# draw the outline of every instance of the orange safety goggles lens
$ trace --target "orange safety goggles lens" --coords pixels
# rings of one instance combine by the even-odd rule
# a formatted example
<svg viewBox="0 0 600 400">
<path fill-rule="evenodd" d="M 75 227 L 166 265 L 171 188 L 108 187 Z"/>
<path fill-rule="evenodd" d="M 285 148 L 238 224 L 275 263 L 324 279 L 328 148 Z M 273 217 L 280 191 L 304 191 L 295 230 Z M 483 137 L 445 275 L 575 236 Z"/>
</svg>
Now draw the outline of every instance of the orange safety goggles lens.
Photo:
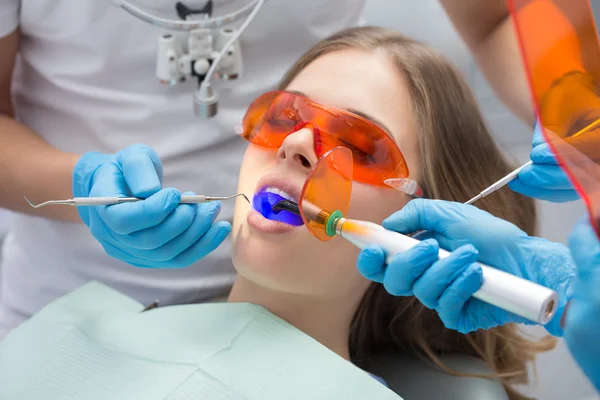
<svg viewBox="0 0 600 400">
<path fill-rule="evenodd" d="M 600 50 L 593 10 L 589 0 L 507 0 L 510 10 L 536 111 L 546 140 L 586 205 L 591 219 L 591 223 L 600 238 Z"/>
<path fill-rule="evenodd" d="M 250 106 L 243 120 L 241 136 L 252 144 L 265 148 L 278 149 L 283 143 L 286 137 L 308 124 L 313 127 L 314 145 L 315 154 L 319 157 L 337 147 L 345 147 L 351 150 L 353 162 L 353 181 L 380 186 L 392 186 L 398 188 L 406 182 L 414 182 L 408 179 L 409 171 L 401 151 L 391 137 L 378 125 L 360 116 L 345 110 L 322 105 L 300 95 L 285 91 L 271 91 L 257 98 Z"/>
</svg>

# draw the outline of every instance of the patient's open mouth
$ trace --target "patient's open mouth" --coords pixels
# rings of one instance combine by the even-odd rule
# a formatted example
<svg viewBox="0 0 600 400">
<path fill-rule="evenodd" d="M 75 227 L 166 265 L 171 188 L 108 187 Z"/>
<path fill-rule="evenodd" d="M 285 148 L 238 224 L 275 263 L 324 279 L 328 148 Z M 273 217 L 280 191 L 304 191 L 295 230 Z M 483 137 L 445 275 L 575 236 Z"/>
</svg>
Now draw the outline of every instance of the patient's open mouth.
<svg viewBox="0 0 600 400">
<path fill-rule="evenodd" d="M 261 214 L 265 218 L 274 221 L 282 222 L 290 225 L 297 226 L 303 225 L 303 221 L 300 216 L 285 210 L 274 210 L 272 209 L 274 205 L 283 200 L 291 200 L 296 202 L 298 200 L 288 193 L 276 187 L 267 186 L 259 190 L 254 196 L 252 204 L 253 208 Z"/>
<path fill-rule="evenodd" d="M 273 210 L 273 206 L 283 200 L 288 200 L 297 202 L 301 195 L 302 189 L 302 184 L 296 183 L 292 180 L 280 174 L 273 174 L 263 176 L 256 185 L 256 191 L 253 197 L 252 204 L 252 208 L 248 214 L 247 221 L 250 227 L 254 228 L 258 232 L 269 234 L 283 234 L 297 230 L 297 228 L 304 225 L 301 216 L 295 214 L 295 213 L 285 209 L 279 209 Z"/>
</svg>

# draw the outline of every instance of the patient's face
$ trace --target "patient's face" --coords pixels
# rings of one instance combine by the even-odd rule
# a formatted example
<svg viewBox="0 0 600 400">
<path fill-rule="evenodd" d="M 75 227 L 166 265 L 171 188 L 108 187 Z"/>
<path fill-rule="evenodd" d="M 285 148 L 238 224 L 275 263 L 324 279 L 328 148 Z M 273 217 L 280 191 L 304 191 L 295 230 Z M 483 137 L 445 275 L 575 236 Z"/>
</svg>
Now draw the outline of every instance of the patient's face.
<svg viewBox="0 0 600 400">
<path fill-rule="evenodd" d="M 359 250 L 339 236 L 328 242 L 322 242 L 312 236 L 305 226 L 274 224 L 252 209 L 244 200 L 236 202 L 233 231 L 233 260 L 238 273 L 259 284 L 274 290 L 320 297 L 348 297 L 349 301 L 359 301 L 370 283 L 356 270 L 356 260 Z M 375 118 L 391 132 L 405 158 L 413 179 L 418 180 L 418 142 L 411 102 L 406 84 L 392 60 L 382 53 L 370 53 L 354 50 L 346 50 L 325 55 L 314 61 L 294 79 L 285 90 L 301 92 L 314 101 L 330 106 L 357 110 Z M 308 174 L 317 162 L 311 129 L 303 128 L 289 135 L 277 152 L 250 145 L 245 154 L 240 174 L 239 191 L 251 198 L 266 185 L 283 191 L 297 199 Z M 394 189 L 367 185 L 354 182 L 350 209 L 347 216 L 379 223 L 394 212 L 402 208 L 410 199 L 404 194 Z"/>
</svg>

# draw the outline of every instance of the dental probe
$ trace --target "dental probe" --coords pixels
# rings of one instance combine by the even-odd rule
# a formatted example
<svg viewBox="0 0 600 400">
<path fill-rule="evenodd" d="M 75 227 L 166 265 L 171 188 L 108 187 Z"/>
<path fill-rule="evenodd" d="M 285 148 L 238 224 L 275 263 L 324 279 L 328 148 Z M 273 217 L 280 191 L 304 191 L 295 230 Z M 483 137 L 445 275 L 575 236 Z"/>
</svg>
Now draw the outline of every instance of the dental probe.
<svg viewBox="0 0 600 400">
<path fill-rule="evenodd" d="M 518 177 L 519 172 L 525 167 L 533 163 L 531 160 L 523 165 L 516 169 L 511 172 L 505 176 L 482 191 L 480 193 L 463 204 L 471 205 L 473 203 L 485 197 L 503 187 Z M 420 230 L 412 233 L 408 234 L 408 236 L 416 238 L 427 230 Z"/>
<path fill-rule="evenodd" d="M 38 208 L 50 205 L 93 206 L 113 205 L 124 203 L 141 201 L 144 198 L 130 197 L 121 198 L 117 197 L 77 197 L 72 199 L 47 201 L 37 205 L 33 204 L 30 200 L 25 197 L 25 200 L 34 208 Z M 179 204 L 190 204 L 232 199 L 241 196 L 249 203 L 250 202 L 246 195 L 240 193 L 232 196 L 222 197 L 215 197 L 203 195 L 182 195 Z"/>
<path fill-rule="evenodd" d="M 483 284 L 473 297 L 539 324 L 545 325 L 552 319 L 558 306 L 558 296 L 556 292 L 546 287 L 493 267 L 477 262 L 481 267 L 483 278 Z M 339 236 L 361 249 L 373 244 L 382 248 L 386 254 L 386 263 L 389 264 L 394 256 L 398 253 L 406 251 L 421 242 L 415 238 L 385 229 L 380 225 L 370 222 L 345 218 L 338 210 L 330 214 L 311 204 L 304 203 L 305 213 L 307 218 L 325 226 L 325 230 L 328 236 Z M 294 202 L 285 200 L 279 202 L 273 206 L 273 210 L 284 210 L 300 215 L 299 205 Z M 448 257 L 451 253 L 440 248 L 438 254 L 439 259 Z"/>
<path fill-rule="evenodd" d="M 534 162 L 530 161 L 514 170 L 502 178 L 485 189 L 476 196 L 462 204 L 470 205 L 476 201 L 481 199 L 496 191 L 506 185 L 517 177 L 520 171 L 525 167 L 533 163 Z M 427 231 L 425 230 L 421 230 L 414 232 L 407 235 L 408 236 L 416 238 L 421 234 Z"/>
<path fill-rule="evenodd" d="M 521 170 L 525 167 L 533 163 L 534 162 L 530 161 L 525 164 L 511 172 L 502 178 L 485 189 L 476 196 L 463 204 L 471 204 L 476 201 L 485 197 L 501 188 L 509 183 L 516 178 Z"/>
</svg>

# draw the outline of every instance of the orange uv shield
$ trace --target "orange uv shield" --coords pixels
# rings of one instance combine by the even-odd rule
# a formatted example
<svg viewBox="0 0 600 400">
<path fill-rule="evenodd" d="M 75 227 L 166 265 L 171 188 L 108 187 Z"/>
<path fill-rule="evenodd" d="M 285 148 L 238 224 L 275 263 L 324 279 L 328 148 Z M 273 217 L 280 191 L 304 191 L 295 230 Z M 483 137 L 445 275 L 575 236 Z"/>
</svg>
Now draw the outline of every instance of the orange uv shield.
<svg viewBox="0 0 600 400">
<path fill-rule="evenodd" d="M 516 31 L 535 107 L 545 138 L 588 208 L 592 224 L 600 237 L 600 80 L 600 49 L 591 7 L 588 0 L 507 0 Z"/>
<path fill-rule="evenodd" d="M 351 198 L 353 175 L 353 152 L 346 147 L 337 147 L 324 154 L 315 166 L 305 183 L 299 201 L 299 210 L 305 225 L 316 238 L 322 241 L 329 241 L 333 236 L 328 230 L 328 217 L 337 212 L 342 216 L 346 216 L 349 208 Z"/>
</svg>

